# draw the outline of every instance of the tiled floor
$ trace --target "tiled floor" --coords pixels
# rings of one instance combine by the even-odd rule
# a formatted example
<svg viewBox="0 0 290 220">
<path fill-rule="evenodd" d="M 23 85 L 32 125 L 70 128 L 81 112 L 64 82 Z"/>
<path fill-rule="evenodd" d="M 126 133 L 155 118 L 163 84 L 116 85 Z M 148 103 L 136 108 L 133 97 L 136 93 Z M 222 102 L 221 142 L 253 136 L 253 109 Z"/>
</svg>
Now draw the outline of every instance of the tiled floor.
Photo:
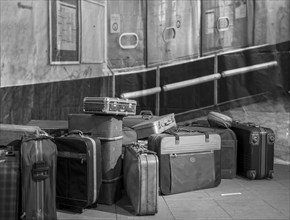
<svg viewBox="0 0 290 220">
<path fill-rule="evenodd" d="M 201 219 L 218 219 L 223 220 L 230 219 L 243 220 L 247 219 L 274 220 L 289 220 L 290 216 L 289 211 L 290 187 L 289 183 L 290 175 L 290 165 L 285 165 L 275 164 L 274 172 L 276 176 L 271 180 L 259 180 L 251 181 L 238 176 L 233 179 L 223 179 L 220 185 L 215 188 L 171 195 L 164 196 L 158 195 L 158 213 L 153 216 L 135 216 L 133 209 L 126 195 L 119 201 L 115 204 L 110 206 L 104 205 L 100 205 L 94 209 L 87 209 L 81 214 L 73 214 L 68 212 L 58 211 L 58 219 L 113 219 L 148 219 L 152 220 L 157 219 L 164 220 Z"/>
<path fill-rule="evenodd" d="M 67 212 L 58 211 L 58 219 L 134 219 L 159 219 L 163 220 L 202 219 L 218 219 L 223 220 L 230 219 L 243 220 L 247 219 L 274 220 L 289 220 L 290 194 L 290 171 L 289 148 L 290 138 L 289 134 L 290 126 L 290 103 L 288 98 L 284 98 L 274 102 L 270 101 L 264 102 L 230 110 L 226 112 L 234 118 L 243 121 L 251 121 L 264 126 L 270 127 L 274 130 L 276 135 L 275 156 L 274 179 L 270 180 L 257 180 L 251 181 L 238 176 L 229 180 L 223 179 L 220 185 L 215 188 L 165 196 L 158 195 L 158 213 L 153 216 L 135 216 L 133 209 L 127 196 L 125 194 L 122 199 L 115 204 L 110 206 L 100 204 L 97 208 L 84 210 L 83 214 L 75 214 Z"/>
</svg>

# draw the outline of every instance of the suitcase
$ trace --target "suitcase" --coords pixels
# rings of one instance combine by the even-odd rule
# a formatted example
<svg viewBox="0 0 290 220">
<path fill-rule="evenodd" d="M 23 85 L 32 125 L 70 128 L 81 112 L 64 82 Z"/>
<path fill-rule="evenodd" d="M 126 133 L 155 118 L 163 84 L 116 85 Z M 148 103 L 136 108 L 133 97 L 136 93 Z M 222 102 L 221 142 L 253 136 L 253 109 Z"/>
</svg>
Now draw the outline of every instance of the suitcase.
<svg viewBox="0 0 290 220">
<path fill-rule="evenodd" d="M 229 128 L 231 127 L 232 119 L 232 118 L 224 114 L 218 112 L 210 111 L 207 117 L 209 123 L 211 127 L 216 127 Z"/>
<path fill-rule="evenodd" d="M 84 208 L 95 205 L 98 198 L 101 182 L 101 159 L 101 143 L 99 139 L 83 135 L 81 132 L 76 131 L 63 136 L 55 138 L 55 142 L 58 150 L 58 164 L 56 188 L 57 190 L 56 199 L 59 209 L 69 209 L 76 212 L 82 212 Z"/>
<path fill-rule="evenodd" d="M 68 133 L 68 121 L 64 120 L 32 120 L 27 123 L 28 126 L 37 126 L 39 127 L 51 136 L 56 137 L 58 137 Z"/>
<path fill-rule="evenodd" d="M 158 162 L 158 158 L 155 152 L 149 151 L 141 145 L 137 144 L 133 144 L 126 147 L 124 158 L 124 162 L 123 170 L 124 176 L 123 181 L 125 190 L 128 196 L 135 211 L 135 215 L 152 215 L 158 212 L 158 208 L 157 202 L 158 190 L 158 175 L 159 169 Z"/>
<path fill-rule="evenodd" d="M 148 110 L 143 110 L 141 111 L 140 111 L 139 115 L 129 116 L 124 117 L 123 120 L 123 126 L 126 127 L 132 128 L 134 125 L 150 120 L 154 120 L 158 119 L 159 116 L 153 115 L 152 111 Z"/>
<path fill-rule="evenodd" d="M 237 147 L 237 139 L 235 134 L 232 129 L 226 128 L 213 128 L 206 126 L 207 122 L 199 122 L 203 124 L 202 125 L 198 124 L 188 124 L 185 126 L 181 126 L 180 125 L 179 130 L 185 130 L 203 132 L 210 132 L 219 134 L 221 138 L 221 178 L 224 179 L 232 179 L 236 177 L 236 173 Z"/>
<path fill-rule="evenodd" d="M 0 150 L 0 207 L 0 219 L 7 220 L 15 220 L 19 219 L 19 209 L 20 193 L 20 163 L 19 152 L 14 151 Z"/>
<path fill-rule="evenodd" d="M 272 129 L 264 127 L 262 127 L 250 122 L 248 123 L 244 123 L 234 122 L 232 125 L 232 129 L 235 133 L 237 137 L 238 142 L 237 161 L 237 174 L 248 178 L 252 180 L 255 179 L 273 178 L 274 171 L 273 167 L 274 159 L 274 151 L 275 135 Z"/>
<path fill-rule="evenodd" d="M 122 124 L 123 126 L 122 118 L 121 116 L 109 115 L 105 115 L 83 114 L 69 114 L 68 117 L 68 127 L 69 131 L 76 130 L 80 130 L 85 134 L 89 134 L 93 135 L 97 137 L 105 137 L 103 138 L 111 137 L 115 137 L 122 136 Z"/>
<path fill-rule="evenodd" d="M 101 138 L 102 165 L 102 181 L 99 198 L 98 199 L 98 203 L 102 204 L 111 205 L 118 201 L 122 196 L 122 143 L 123 135 L 118 137 L 106 138 Z"/>
<path fill-rule="evenodd" d="M 14 124 L 0 124 L 0 146 L 7 146 L 11 144 L 12 142 L 16 142 L 20 145 L 21 140 L 24 135 L 32 134 L 36 134 L 40 132 L 41 129 L 37 126 L 16 125 Z"/>
<path fill-rule="evenodd" d="M 165 131 L 174 127 L 176 127 L 176 123 L 174 113 L 173 113 L 162 116 L 154 117 L 145 121 L 140 123 L 133 126 L 132 127 L 137 133 L 137 138 L 140 139 L 148 138 L 150 135 L 155 134 L 161 133 Z"/>
<path fill-rule="evenodd" d="M 83 101 L 83 112 L 87 113 L 100 114 L 105 114 L 122 115 L 126 115 L 124 116 L 130 115 L 134 115 L 136 114 L 136 110 L 137 102 L 134 100 L 106 97 L 85 97 Z"/>
<path fill-rule="evenodd" d="M 49 136 L 39 134 L 37 135 L 29 135 L 24 137 L 21 144 L 21 168 L 22 202 L 22 216 L 25 219 L 48 220 L 53 219 L 57 219 L 56 210 L 56 176 L 57 154 L 57 150 L 56 146 Z"/>
<path fill-rule="evenodd" d="M 220 158 L 221 142 L 220 135 L 211 133 L 187 132 L 177 132 L 170 134 L 157 134 L 151 135 L 148 139 L 148 150 L 157 152 L 160 166 L 159 170 L 160 182 L 160 190 L 163 195 L 172 194 L 197 190 L 202 189 L 215 187 L 219 185 L 221 181 L 221 169 L 220 165 L 221 163 Z"/>
</svg>

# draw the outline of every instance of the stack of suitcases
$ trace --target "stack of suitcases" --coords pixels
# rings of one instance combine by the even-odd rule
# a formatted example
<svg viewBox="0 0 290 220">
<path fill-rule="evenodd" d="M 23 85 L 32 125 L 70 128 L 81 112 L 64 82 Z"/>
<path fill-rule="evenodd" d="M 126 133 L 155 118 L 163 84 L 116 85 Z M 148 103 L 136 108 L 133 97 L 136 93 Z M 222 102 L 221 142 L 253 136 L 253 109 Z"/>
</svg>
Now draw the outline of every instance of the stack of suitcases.
<svg viewBox="0 0 290 220">
<path fill-rule="evenodd" d="M 68 209 L 74 212 L 82 213 L 83 209 L 95 207 L 99 204 L 112 205 L 122 197 L 124 191 L 128 196 L 136 215 L 155 215 L 158 211 L 157 197 L 159 193 L 166 195 L 216 187 L 220 184 L 222 179 L 232 179 L 238 175 L 251 179 L 273 179 L 273 169 L 275 134 L 270 128 L 262 127 L 250 122 L 245 123 L 234 121 L 230 117 L 218 112 L 209 112 L 207 119 L 181 125 L 176 124 L 174 113 L 161 116 L 153 115 L 151 111 L 142 111 L 136 116 L 136 101 L 132 100 L 104 97 L 85 97 L 83 101 L 83 112 L 78 114 L 68 114 L 68 121 L 38 120 L 33 120 L 26 125 L 16 125 L 0 124 L 0 195 L 0 219 L 17 219 L 21 217 L 28 219 L 57 219 L 56 209 Z"/>
</svg>

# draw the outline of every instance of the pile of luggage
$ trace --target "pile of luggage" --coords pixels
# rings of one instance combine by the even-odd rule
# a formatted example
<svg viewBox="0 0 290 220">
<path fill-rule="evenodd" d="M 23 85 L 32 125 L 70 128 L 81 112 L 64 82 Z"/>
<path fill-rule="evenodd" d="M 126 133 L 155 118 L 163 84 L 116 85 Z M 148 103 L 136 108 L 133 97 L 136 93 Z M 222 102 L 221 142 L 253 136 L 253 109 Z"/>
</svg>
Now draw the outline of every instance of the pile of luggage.
<svg viewBox="0 0 290 220">
<path fill-rule="evenodd" d="M 252 123 L 241 123 L 223 114 L 216 112 L 210 112 L 205 120 L 178 126 L 173 113 L 168 115 L 158 116 L 153 115 L 151 111 L 142 111 L 136 116 L 136 101 L 115 98 L 101 97 L 86 97 L 83 102 L 84 108 L 82 114 L 68 114 L 68 121 L 45 121 L 33 120 L 27 125 L 16 125 L 0 124 L 0 192 L 1 196 L 0 205 L 0 219 L 16 219 L 20 218 L 33 219 L 57 219 L 56 209 L 64 209 L 80 213 L 86 208 L 92 208 L 100 204 L 110 205 L 116 203 L 122 196 L 124 191 L 128 196 L 137 215 L 152 215 L 158 212 L 157 197 L 159 193 L 165 195 L 216 187 L 221 183 L 221 179 L 230 179 L 235 178 L 236 174 L 252 179 L 273 178 L 273 164 L 275 135 L 271 129 L 259 126 Z"/>
</svg>

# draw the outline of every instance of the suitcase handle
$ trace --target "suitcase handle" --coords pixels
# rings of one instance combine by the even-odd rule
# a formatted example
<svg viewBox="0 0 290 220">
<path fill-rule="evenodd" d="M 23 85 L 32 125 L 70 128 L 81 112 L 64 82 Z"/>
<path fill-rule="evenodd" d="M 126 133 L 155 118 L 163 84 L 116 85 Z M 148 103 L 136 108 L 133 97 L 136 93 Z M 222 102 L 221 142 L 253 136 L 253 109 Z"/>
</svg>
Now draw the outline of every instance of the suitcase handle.
<svg viewBox="0 0 290 220">
<path fill-rule="evenodd" d="M 190 132 L 195 133 L 193 132 L 201 133 L 205 135 L 205 142 L 209 142 L 209 133 L 205 131 L 197 131 L 186 129 L 182 128 L 184 129 L 180 129 L 179 127 L 178 131 L 179 131 L 183 132 L 181 131 L 186 132 Z"/>
<path fill-rule="evenodd" d="M 48 164 L 44 161 L 38 161 L 33 164 L 32 173 L 32 178 L 37 181 L 41 181 L 47 179 L 49 175 L 49 168 Z"/>
<path fill-rule="evenodd" d="M 144 120 L 148 120 L 152 118 L 153 118 L 153 114 L 151 110 L 143 110 L 139 112 L 141 113 L 140 114 Z"/>
<path fill-rule="evenodd" d="M 69 135 L 74 135 L 72 134 L 78 135 L 82 137 L 84 135 L 82 131 L 80 130 L 71 130 L 71 132 L 70 130 L 66 136 Z"/>
</svg>

